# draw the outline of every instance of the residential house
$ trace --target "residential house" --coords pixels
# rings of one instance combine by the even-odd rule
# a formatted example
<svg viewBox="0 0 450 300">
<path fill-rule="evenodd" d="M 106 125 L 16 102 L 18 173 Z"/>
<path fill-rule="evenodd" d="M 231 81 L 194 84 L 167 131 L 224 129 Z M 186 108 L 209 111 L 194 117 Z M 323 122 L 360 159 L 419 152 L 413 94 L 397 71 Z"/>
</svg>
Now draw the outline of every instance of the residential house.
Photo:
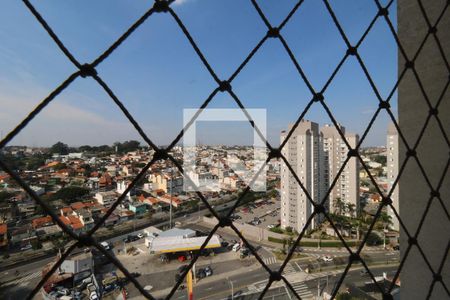
<svg viewBox="0 0 450 300">
<path fill-rule="evenodd" d="M 112 191 L 107 191 L 109 192 L 99 192 L 95 194 L 95 198 L 99 204 L 100 204 L 106 207 L 110 207 L 117 199 L 118 198 L 116 192 Z"/>
<path fill-rule="evenodd" d="M 147 205 L 144 203 L 137 201 L 135 201 L 129 204 L 129 210 L 131 210 L 135 215 L 139 215 L 144 214 L 147 210 Z"/>
<path fill-rule="evenodd" d="M 36 229 L 47 226 L 53 225 L 53 219 L 49 216 L 43 216 L 45 217 L 40 217 L 33 219 L 31 225 L 32 223 L 32 228 L 36 230 Z"/>
</svg>

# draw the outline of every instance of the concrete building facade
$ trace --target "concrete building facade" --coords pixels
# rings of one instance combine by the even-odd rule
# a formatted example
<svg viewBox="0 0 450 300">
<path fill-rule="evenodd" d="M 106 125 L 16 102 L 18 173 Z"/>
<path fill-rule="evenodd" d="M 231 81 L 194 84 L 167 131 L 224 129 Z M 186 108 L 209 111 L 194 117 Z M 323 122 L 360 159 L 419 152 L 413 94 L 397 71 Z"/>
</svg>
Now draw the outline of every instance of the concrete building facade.
<svg viewBox="0 0 450 300">
<path fill-rule="evenodd" d="M 290 164 L 312 199 L 318 203 L 323 200 L 335 177 L 347 157 L 348 148 L 334 126 L 326 125 L 319 131 L 319 124 L 303 119 L 293 133 L 282 152 Z M 298 233 L 302 230 L 314 209 L 307 196 L 286 165 L 282 162 L 281 173 L 281 228 L 293 227 Z M 336 212 L 336 200 L 341 199 L 344 204 L 353 204 L 353 216 L 359 210 L 359 164 L 356 158 L 351 158 L 345 166 L 325 203 L 326 208 L 332 212 Z M 355 148 L 360 140 L 357 134 L 344 134 L 351 148 Z M 320 215 L 309 224 L 308 229 L 314 229 L 321 220 Z M 281 141 L 282 143 L 293 126 L 291 124 L 287 131 L 281 132 Z M 341 131 L 345 132 L 345 128 L 341 127 Z M 345 210 L 337 213 L 345 214 Z"/>
<path fill-rule="evenodd" d="M 318 123 L 302 120 L 294 131 L 282 152 L 303 184 L 313 201 L 318 202 L 320 201 L 323 188 L 319 179 L 320 167 L 321 140 Z M 307 196 L 291 173 L 286 165 L 282 162 L 281 175 L 281 228 L 291 227 L 298 232 L 302 230 L 313 211 L 313 207 Z M 290 125 L 288 131 L 281 132 L 281 143 L 285 139 L 289 131 L 292 129 L 293 125 Z M 319 220 L 313 220 L 307 229 L 313 229 Z"/>
<path fill-rule="evenodd" d="M 355 216 L 359 209 L 359 163 L 357 158 L 351 157 L 340 174 L 335 185 L 331 191 L 328 198 L 328 206 L 330 212 L 351 215 Z M 321 177 L 324 182 L 326 191 L 330 188 L 335 178 L 338 174 L 340 169 L 347 158 L 348 148 L 335 126 L 327 124 L 321 128 L 323 147 L 323 172 Z M 339 126 L 351 148 L 355 148 L 359 141 L 359 136 L 355 134 L 349 134 L 345 133 L 345 127 Z M 342 204 L 352 205 L 353 211 L 343 212 L 339 203 L 339 199 Z"/>
<path fill-rule="evenodd" d="M 387 153 L 386 156 L 387 157 L 386 162 L 387 171 L 388 187 L 389 191 L 391 190 L 396 179 L 398 175 L 399 169 L 399 145 L 398 147 L 399 138 L 398 133 L 393 123 L 388 126 L 386 148 Z M 399 187 L 397 183 L 391 195 L 392 203 L 398 214 L 399 212 L 399 196 L 398 198 Z M 394 213 L 392 209 L 388 206 L 388 214 L 391 218 L 392 224 L 392 228 L 398 231 L 399 229 L 399 222 Z"/>
</svg>

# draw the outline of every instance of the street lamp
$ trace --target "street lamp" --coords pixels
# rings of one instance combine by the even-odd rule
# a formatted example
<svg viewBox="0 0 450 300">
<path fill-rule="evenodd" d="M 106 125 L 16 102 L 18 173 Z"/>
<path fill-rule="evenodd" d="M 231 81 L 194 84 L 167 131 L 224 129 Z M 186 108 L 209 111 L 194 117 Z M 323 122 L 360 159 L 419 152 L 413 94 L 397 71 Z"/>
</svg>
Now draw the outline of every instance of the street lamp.
<svg viewBox="0 0 450 300">
<path fill-rule="evenodd" d="M 234 300 L 234 292 L 233 283 L 227 276 L 227 279 L 229 282 L 231 286 L 231 300 Z"/>
</svg>

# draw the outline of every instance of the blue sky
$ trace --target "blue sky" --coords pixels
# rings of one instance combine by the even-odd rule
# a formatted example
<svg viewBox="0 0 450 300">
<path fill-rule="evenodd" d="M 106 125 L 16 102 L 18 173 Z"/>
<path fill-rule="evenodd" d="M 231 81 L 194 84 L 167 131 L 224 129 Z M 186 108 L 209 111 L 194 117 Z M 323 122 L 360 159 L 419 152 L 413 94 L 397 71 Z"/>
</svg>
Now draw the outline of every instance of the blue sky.
<svg viewBox="0 0 450 300">
<path fill-rule="evenodd" d="M 183 109 L 199 107 L 216 86 L 214 81 L 174 21 L 169 14 L 157 14 L 152 16 L 106 60 L 97 69 L 98 73 L 110 86 L 156 144 L 168 144 L 182 128 Z M 21 1 L 5 0 L 0 5 L 0 128 L 3 137 L 45 97 L 76 69 L 61 52 Z M 79 78 L 57 98 L 9 144 L 50 145 L 60 140 L 71 145 L 104 144 L 139 138 L 135 131 L 102 89 L 90 78 Z M 185 0 L 176 2 L 173 7 L 186 26 L 201 50 L 219 77 L 225 79 L 229 77 L 266 32 L 266 27 L 249 1 L 239 0 Z M 232 83 L 233 89 L 247 108 L 267 108 L 267 128 L 269 141 L 275 145 L 279 144 L 279 132 L 300 115 L 311 96 L 278 39 L 269 39 Z M 43 0 L 32 2 L 72 53 L 82 63 L 92 61 L 152 5 L 152 1 L 67 1 Z M 315 89 L 319 91 L 347 50 L 322 1 L 306 0 L 282 31 L 282 33 Z M 350 131 L 362 134 L 377 106 L 377 100 L 356 59 L 350 56 L 325 93 L 325 99 L 338 121 Z M 359 50 L 382 96 L 386 97 L 394 85 L 397 74 L 397 51 L 395 42 L 384 20 L 379 19 Z M 351 42 L 356 42 L 377 12 L 373 1 L 349 0 L 345 1 L 330 1 Z M 258 1 L 270 22 L 276 27 L 297 1 Z M 384 145 L 388 118 L 383 112 L 364 145 Z M 304 118 L 323 124 L 331 122 L 323 109 L 316 104 Z M 238 107 L 226 93 L 216 95 L 209 108 L 233 108 Z M 239 132 L 248 137 L 247 129 L 238 130 L 234 125 L 223 132 L 223 143 L 233 143 Z M 210 132 L 211 140 L 216 142 L 221 133 L 215 125 Z M 208 129 L 202 129 L 202 143 L 208 143 Z M 390 16 L 395 25 L 395 2 L 390 11 Z M 396 97 L 391 103 L 396 112 Z"/>
</svg>

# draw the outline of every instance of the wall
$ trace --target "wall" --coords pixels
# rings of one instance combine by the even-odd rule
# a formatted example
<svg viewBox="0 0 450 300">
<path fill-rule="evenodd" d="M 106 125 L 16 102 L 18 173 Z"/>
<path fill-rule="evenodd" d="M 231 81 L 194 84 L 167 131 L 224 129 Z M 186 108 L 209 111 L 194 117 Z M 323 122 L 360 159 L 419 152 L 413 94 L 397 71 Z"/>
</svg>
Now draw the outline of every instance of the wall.
<svg viewBox="0 0 450 300">
<path fill-rule="evenodd" d="M 437 187 L 444 171 L 448 171 L 440 189 L 440 194 L 446 208 L 447 214 L 437 198 L 433 199 L 417 239 L 433 270 L 437 271 L 448 250 L 450 222 L 448 216 L 450 193 L 450 176 L 448 172 L 449 147 L 440 130 L 436 119 L 432 117 L 416 152 L 433 188 Z M 409 232 L 414 235 L 418 228 L 430 197 L 430 189 L 425 180 L 418 164 L 414 160 L 410 160 L 400 178 L 399 187 L 400 216 Z M 425 122 L 429 109 L 412 72 L 408 71 L 399 86 L 398 95 L 398 107 L 400 128 L 409 144 L 414 145 Z M 446 68 L 434 38 L 430 35 L 415 63 L 417 71 L 432 105 L 435 105 L 449 78 L 449 72 Z M 401 299 L 425 299 L 427 295 L 433 280 L 433 276 L 419 250 L 415 245 L 409 253 L 401 274 Z M 418 1 L 398 0 L 398 30 L 400 41 L 411 58 L 428 31 L 426 23 L 419 8 Z M 450 12 L 448 8 L 438 27 L 437 35 L 440 40 L 447 59 L 450 57 Z M 442 126 L 448 136 L 450 136 L 450 92 L 447 88 L 438 111 Z M 442 0 L 421 1 L 433 24 L 448 1 Z M 439 281 L 432 291 L 431 299 L 448 299 L 448 295 Z M 447 259 L 442 272 L 443 282 L 450 288 L 450 259 Z M 401 228 L 401 255 L 405 257 L 408 240 L 405 230 Z M 400 166 L 406 157 L 406 148 L 400 141 Z M 399 71 L 403 69 L 405 61 L 399 52 Z"/>
</svg>

